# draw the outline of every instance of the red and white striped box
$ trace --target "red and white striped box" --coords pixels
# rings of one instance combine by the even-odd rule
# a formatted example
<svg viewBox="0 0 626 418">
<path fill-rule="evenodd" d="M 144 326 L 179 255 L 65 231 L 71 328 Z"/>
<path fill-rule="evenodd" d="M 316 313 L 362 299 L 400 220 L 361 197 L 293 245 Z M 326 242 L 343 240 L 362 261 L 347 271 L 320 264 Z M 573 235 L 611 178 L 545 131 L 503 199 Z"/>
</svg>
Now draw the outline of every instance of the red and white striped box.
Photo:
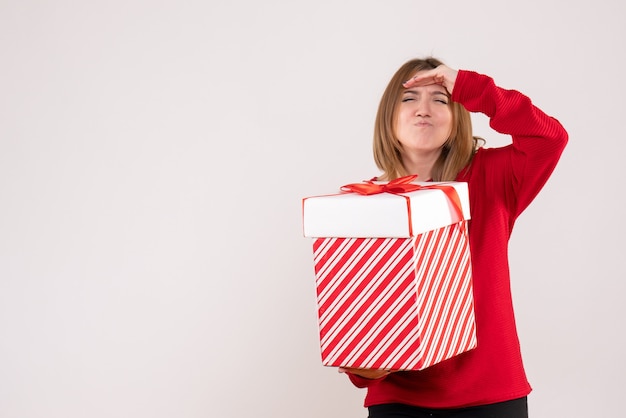
<svg viewBox="0 0 626 418">
<path fill-rule="evenodd" d="M 303 198 L 303 220 L 304 236 L 314 238 L 313 243 L 322 364 L 332 366 L 403 370 L 420 370 L 474 348 L 476 344 L 472 286 L 472 276 L 467 227 L 469 204 L 466 183 L 449 182 L 445 183 L 417 183 L 418 190 L 406 192 L 390 191 L 368 195 L 344 193 Z"/>
</svg>

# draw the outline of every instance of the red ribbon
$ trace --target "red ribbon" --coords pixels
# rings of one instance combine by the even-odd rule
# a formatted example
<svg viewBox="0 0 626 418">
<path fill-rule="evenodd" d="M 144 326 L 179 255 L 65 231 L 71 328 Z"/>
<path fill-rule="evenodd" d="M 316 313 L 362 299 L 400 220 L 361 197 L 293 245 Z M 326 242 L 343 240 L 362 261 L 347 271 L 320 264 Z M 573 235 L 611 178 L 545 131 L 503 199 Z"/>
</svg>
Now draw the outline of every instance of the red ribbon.
<svg viewBox="0 0 626 418">
<path fill-rule="evenodd" d="M 419 190 L 440 190 L 444 192 L 452 206 L 452 211 L 453 223 L 457 223 L 464 218 L 460 199 L 456 190 L 453 186 L 443 184 L 423 185 L 412 183 L 417 177 L 417 175 L 408 175 L 390 181 L 386 183 L 377 184 L 370 180 L 365 181 L 361 183 L 355 183 L 342 186 L 340 191 L 357 193 L 363 195 L 370 195 L 384 193 L 388 193 L 396 195 L 400 195 L 406 199 L 408 215 L 409 229 L 409 235 L 413 236 L 411 217 L 410 197 L 406 196 L 402 196 L 402 194 Z"/>
<path fill-rule="evenodd" d="M 410 175 L 401 177 L 383 184 L 377 184 L 370 180 L 367 180 L 361 183 L 356 183 L 345 185 L 341 187 L 342 191 L 358 193 L 364 195 L 372 195 L 386 192 L 394 194 L 405 193 L 421 189 L 424 187 L 417 184 L 410 183 L 417 178 L 417 175 Z"/>
</svg>

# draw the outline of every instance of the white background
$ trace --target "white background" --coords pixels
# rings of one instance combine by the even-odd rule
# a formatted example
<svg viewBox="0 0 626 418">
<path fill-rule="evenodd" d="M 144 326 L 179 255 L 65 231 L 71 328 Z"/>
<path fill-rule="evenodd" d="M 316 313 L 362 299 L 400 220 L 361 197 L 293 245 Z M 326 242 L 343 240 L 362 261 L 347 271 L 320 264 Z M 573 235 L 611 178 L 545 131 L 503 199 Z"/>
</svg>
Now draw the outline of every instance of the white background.
<svg viewBox="0 0 626 418">
<path fill-rule="evenodd" d="M 408 59 L 433 54 L 452 66 L 490 74 L 500 86 L 520 90 L 567 128 L 571 140 L 556 171 L 542 193 L 517 222 L 510 248 L 516 313 L 528 375 L 534 390 L 530 397 L 531 417 L 621 416 L 626 368 L 624 357 L 624 208 L 617 201 L 623 192 L 625 65 L 625 3 L 619 0 L 585 2 L 480 0 L 468 2 L 380 1 L 210 1 L 161 0 L 53 1 L 3 0 L 0 11 L 0 417 L 151 417 L 365 417 L 363 393 L 335 370 L 321 366 L 317 336 L 311 242 L 301 236 L 301 198 L 378 174 L 370 152 L 373 121 L 379 97 L 393 72 Z M 490 130 L 484 117 L 475 116 L 475 130 L 493 147 L 509 141 Z"/>
</svg>

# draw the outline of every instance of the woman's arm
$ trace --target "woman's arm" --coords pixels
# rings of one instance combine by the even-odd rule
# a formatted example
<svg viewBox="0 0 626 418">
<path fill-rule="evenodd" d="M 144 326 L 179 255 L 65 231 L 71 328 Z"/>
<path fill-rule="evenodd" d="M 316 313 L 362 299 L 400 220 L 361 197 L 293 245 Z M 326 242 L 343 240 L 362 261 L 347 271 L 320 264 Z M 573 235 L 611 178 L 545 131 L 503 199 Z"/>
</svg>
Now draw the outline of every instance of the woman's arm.
<svg viewBox="0 0 626 418">
<path fill-rule="evenodd" d="M 490 77 L 473 72 L 460 70 L 457 75 L 451 100 L 459 102 L 470 112 L 481 112 L 490 118 L 490 125 L 496 132 L 512 135 L 512 144 L 503 148 L 488 149 L 484 156 L 492 166 L 490 173 L 498 173 L 498 178 L 492 179 L 494 186 L 499 182 L 501 188 L 506 189 L 506 195 L 511 196 L 510 203 L 514 220 L 533 200 L 547 181 L 557 164 L 568 140 L 568 134 L 559 122 L 536 107 L 527 96 L 515 90 L 509 90 L 498 87 Z"/>
<path fill-rule="evenodd" d="M 407 88 L 432 84 L 439 84 L 445 87 L 451 95 L 452 100 L 461 103 L 469 112 L 481 112 L 490 118 L 490 125 L 496 132 L 512 135 L 513 144 L 498 151 L 489 152 L 496 158 L 491 158 L 494 164 L 500 164 L 502 167 L 493 167 L 493 171 L 501 173 L 501 177 L 493 181 L 502 181 L 501 186 L 511 191 L 507 195 L 515 197 L 511 209 L 516 218 L 531 202 L 546 182 L 553 171 L 561 155 L 568 140 L 567 132 L 558 121 L 534 106 L 529 98 L 516 90 L 509 90 L 496 86 L 492 78 L 472 71 L 456 70 L 442 65 L 432 70 L 422 71 L 403 84 Z"/>
</svg>

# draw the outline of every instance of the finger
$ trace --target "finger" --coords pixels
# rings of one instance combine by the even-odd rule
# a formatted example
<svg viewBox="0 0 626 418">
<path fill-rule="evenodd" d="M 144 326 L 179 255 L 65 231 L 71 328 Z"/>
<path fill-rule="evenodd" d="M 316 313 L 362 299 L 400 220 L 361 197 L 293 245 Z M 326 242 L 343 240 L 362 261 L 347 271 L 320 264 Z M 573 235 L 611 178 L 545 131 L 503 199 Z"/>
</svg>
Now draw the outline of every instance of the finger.
<svg viewBox="0 0 626 418">
<path fill-rule="evenodd" d="M 351 368 L 341 367 L 337 370 L 341 373 L 347 373 L 359 376 L 364 378 L 371 379 L 379 379 L 393 373 L 393 371 L 388 369 L 371 369 Z"/>
<path fill-rule="evenodd" d="M 407 88 L 414 87 L 424 86 L 432 84 L 436 84 L 433 76 L 420 75 L 416 75 L 411 78 L 403 83 L 403 86 Z"/>
<path fill-rule="evenodd" d="M 437 72 L 437 70 L 432 70 L 430 71 L 422 72 L 415 75 L 411 78 L 403 83 L 406 88 L 420 86 L 424 86 L 428 85 L 437 84 L 443 85 L 445 79 L 443 75 Z"/>
<path fill-rule="evenodd" d="M 370 369 L 365 369 L 346 367 L 339 367 L 338 370 L 339 373 L 344 373 L 359 374 L 359 373 L 364 371 L 368 371 Z"/>
</svg>

